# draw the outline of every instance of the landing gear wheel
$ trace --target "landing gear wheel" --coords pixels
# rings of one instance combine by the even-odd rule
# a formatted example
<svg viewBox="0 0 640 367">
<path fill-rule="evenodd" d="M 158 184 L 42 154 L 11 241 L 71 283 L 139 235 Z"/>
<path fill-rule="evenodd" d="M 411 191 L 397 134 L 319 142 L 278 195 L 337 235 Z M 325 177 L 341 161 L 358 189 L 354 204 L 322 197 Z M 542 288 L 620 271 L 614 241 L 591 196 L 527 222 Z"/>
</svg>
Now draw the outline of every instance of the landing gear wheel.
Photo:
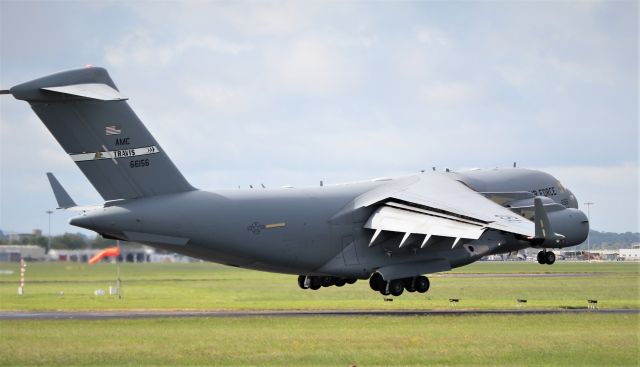
<svg viewBox="0 0 640 367">
<path fill-rule="evenodd" d="M 302 275 L 301 274 L 298 278 L 298 284 L 301 289 L 306 289 L 309 287 L 306 287 L 304 283 L 305 283 L 306 276 Z"/>
<path fill-rule="evenodd" d="M 358 278 L 347 278 L 346 281 L 347 284 L 352 284 L 356 283 L 357 279 Z"/>
<path fill-rule="evenodd" d="M 399 296 L 403 293 L 404 289 L 404 283 L 402 279 L 398 279 L 394 280 L 389 281 L 389 292 L 394 296 Z"/>
<path fill-rule="evenodd" d="M 341 287 L 345 285 L 346 284 L 346 280 L 343 278 L 336 278 L 335 280 L 334 278 L 334 283 L 337 287 Z"/>
<path fill-rule="evenodd" d="M 546 264 L 546 258 L 545 253 L 544 251 L 540 251 L 537 255 L 537 260 L 539 264 Z"/>
<path fill-rule="evenodd" d="M 318 290 L 321 286 L 321 282 L 320 278 L 316 276 L 312 276 L 309 280 L 309 288 L 313 290 Z"/>
<path fill-rule="evenodd" d="M 320 281 L 321 281 L 322 288 L 323 287 L 329 287 L 333 285 L 334 285 L 334 281 L 333 277 L 329 276 L 323 276 Z"/>
<path fill-rule="evenodd" d="M 376 272 L 371 276 L 369 280 L 369 284 L 372 290 L 376 291 L 380 291 L 384 282 L 383 278 L 380 274 Z"/>
<path fill-rule="evenodd" d="M 428 278 L 424 276 L 420 276 L 416 278 L 415 285 L 416 290 L 420 293 L 424 293 L 428 291 L 430 286 L 430 282 Z"/>
<path fill-rule="evenodd" d="M 409 292 L 415 292 L 416 290 L 416 277 L 411 277 L 409 278 L 405 278 L 404 281 L 404 285 L 405 289 Z"/>
<path fill-rule="evenodd" d="M 549 251 L 545 253 L 545 256 L 546 264 L 551 265 L 555 263 L 556 259 L 556 257 L 554 253 L 550 251 Z"/>
</svg>

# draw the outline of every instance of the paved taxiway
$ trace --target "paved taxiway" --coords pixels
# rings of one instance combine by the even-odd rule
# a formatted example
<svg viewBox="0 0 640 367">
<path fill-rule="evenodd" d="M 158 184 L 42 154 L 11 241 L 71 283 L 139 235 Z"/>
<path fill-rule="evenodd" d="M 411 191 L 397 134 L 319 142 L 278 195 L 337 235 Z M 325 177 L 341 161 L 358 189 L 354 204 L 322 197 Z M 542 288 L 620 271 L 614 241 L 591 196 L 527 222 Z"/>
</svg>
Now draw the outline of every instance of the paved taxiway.
<svg viewBox="0 0 640 367">
<path fill-rule="evenodd" d="M 435 278 L 551 278 L 584 277 L 592 277 L 610 275 L 609 273 L 601 272 L 586 272 L 584 273 L 448 273 L 432 274 L 431 276 Z"/>
<path fill-rule="evenodd" d="M 640 309 L 581 309 L 520 309 L 498 310 L 373 310 L 347 310 L 343 311 L 335 310 L 301 311 L 129 311 L 97 312 L 0 312 L 0 320 L 53 320 L 76 319 L 84 320 L 113 319 L 128 319 L 178 317 L 302 317 L 327 316 L 331 317 L 350 316 L 431 316 L 446 315 L 450 316 L 475 315 L 510 315 L 588 313 L 611 314 L 635 314 L 640 313 Z"/>
</svg>

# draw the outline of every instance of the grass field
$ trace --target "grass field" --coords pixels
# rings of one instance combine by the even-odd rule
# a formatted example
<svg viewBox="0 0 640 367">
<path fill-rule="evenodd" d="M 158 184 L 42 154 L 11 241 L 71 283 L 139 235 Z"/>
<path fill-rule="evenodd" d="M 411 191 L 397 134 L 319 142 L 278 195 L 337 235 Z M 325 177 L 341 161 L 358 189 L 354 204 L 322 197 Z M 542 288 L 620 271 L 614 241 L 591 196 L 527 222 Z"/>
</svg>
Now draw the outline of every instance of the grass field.
<svg viewBox="0 0 640 367">
<path fill-rule="evenodd" d="M 295 276 L 250 271 L 208 263 L 174 264 L 121 264 L 122 300 L 111 296 L 94 296 L 94 289 L 106 289 L 114 283 L 116 269 L 114 264 L 28 263 L 26 277 L 26 295 L 17 296 L 19 273 L 18 264 L 0 263 L 0 310 L 116 310 L 133 309 L 228 310 L 365 309 L 450 309 L 449 298 L 460 298 L 459 308 L 539 308 L 586 307 L 588 299 L 597 299 L 600 308 L 640 308 L 640 264 L 615 262 L 607 263 L 585 263 L 559 262 L 552 266 L 521 262 L 480 262 L 445 273 L 431 275 L 431 290 L 427 294 L 406 293 L 390 302 L 384 302 L 381 295 L 370 290 L 367 281 L 360 281 L 353 285 L 325 288 L 315 291 L 298 289 Z M 515 299 L 528 299 L 526 306 L 519 305 Z M 540 273 L 554 276 L 538 277 Z"/>
<path fill-rule="evenodd" d="M 79 366 L 93 365 L 104 366 L 245 365 L 264 366 L 381 366 L 470 365 L 635 366 L 639 364 L 640 314 L 590 314 L 388 317 L 384 316 L 304 317 L 211 317 L 91 320 L 0 320 L 0 365 Z M 333 287 L 314 291 L 298 289 L 294 276 L 255 272 L 206 263 L 180 264 L 122 264 L 123 298 L 92 295 L 95 288 L 107 289 L 115 277 L 114 264 L 33 263 L 28 265 L 26 296 L 17 296 L 19 270 L 16 264 L 0 263 L 0 309 L 20 311 L 35 310 L 121 310 L 131 309 L 180 310 L 410 309 L 537 308 L 585 307 L 587 299 L 598 299 L 600 308 L 640 308 L 640 267 L 638 263 L 580 263 L 560 262 L 552 266 L 524 263 L 475 263 L 452 272 L 431 275 L 432 289 L 426 294 L 404 294 L 389 302 L 370 290 L 366 281 L 339 288 Z M 450 307 L 448 298 L 461 298 L 458 305 Z M 526 306 L 517 306 L 517 298 L 527 298 Z"/>
<path fill-rule="evenodd" d="M 404 366 L 450 365 L 583 366 L 634 366 L 638 364 L 638 315 L 613 315 L 582 314 L 574 315 L 383 317 L 308 317 L 155 319 L 80 321 L 76 320 L 48 321 L 1 321 L 0 365 L 82 366 L 86 365 L 109 366 L 241 365 L 270 366 Z"/>
</svg>

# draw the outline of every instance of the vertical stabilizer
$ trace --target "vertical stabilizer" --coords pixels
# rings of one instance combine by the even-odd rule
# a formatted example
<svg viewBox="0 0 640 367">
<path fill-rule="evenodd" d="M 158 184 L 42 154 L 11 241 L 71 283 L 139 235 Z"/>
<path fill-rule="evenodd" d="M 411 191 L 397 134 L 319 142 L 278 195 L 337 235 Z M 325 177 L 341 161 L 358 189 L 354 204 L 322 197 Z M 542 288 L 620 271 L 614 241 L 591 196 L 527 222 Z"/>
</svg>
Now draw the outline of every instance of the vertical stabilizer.
<svg viewBox="0 0 640 367">
<path fill-rule="evenodd" d="M 105 200 L 128 199 L 193 190 L 192 186 L 188 183 L 143 124 L 134 113 L 109 76 L 104 68 L 86 68 L 55 74 L 18 85 L 10 89 L 10 93 L 18 99 L 27 101 L 41 120 Z"/>
</svg>

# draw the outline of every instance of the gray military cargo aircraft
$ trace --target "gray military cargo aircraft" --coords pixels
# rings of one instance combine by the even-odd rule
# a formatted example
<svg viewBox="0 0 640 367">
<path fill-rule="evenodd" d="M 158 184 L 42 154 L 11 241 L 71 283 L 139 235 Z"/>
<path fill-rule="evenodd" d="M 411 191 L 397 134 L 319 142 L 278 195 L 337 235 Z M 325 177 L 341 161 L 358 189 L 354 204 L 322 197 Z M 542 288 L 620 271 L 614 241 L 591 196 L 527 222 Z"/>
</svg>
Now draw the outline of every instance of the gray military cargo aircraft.
<svg viewBox="0 0 640 367">
<path fill-rule="evenodd" d="M 544 172 L 517 168 L 442 172 L 430 171 L 407 176 L 316 187 L 202 191 L 191 186 L 131 109 L 104 68 L 92 67 L 55 74 L 24 83 L 2 92 L 26 101 L 103 198 L 104 204 L 93 207 L 78 207 L 52 174 L 47 174 L 60 209 L 81 209 L 82 214 L 70 220 L 70 224 L 94 231 L 106 238 L 138 242 L 193 257 L 237 267 L 297 275 L 299 287 L 306 289 L 352 284 L 359 279 L 368 279 L 372 290 L 397 296 L 404 292 L 426 292 L 431 284 L 425 274 L 445 271 L 471 263 L 487 255 L 513 252 L 530 247 L 539 248 L 538 259 L 539 264 L 554 264 L 556 255 L 547 249 L 577 245 L 586 239 L 589 228 L 587 217 L 579 210 L 575 196 L 554 177 Z"/>
</svg>

